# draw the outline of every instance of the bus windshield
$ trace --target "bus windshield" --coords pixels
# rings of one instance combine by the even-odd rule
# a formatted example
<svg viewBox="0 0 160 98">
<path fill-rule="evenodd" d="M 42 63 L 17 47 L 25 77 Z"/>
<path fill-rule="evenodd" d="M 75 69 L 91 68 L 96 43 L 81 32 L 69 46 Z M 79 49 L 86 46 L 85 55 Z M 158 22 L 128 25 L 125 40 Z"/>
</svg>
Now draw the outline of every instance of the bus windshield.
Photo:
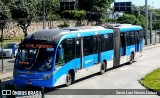
<svg viewBox="0 0 160 98">
<path fill-rule="evenodd" d="M 22 70 L 38 71 L 47 71 L 51 70 L 54 56 L 54 52 L 55 48 L 51 47 L 45 48 L 28 48 L 20 47 L 18 51 L 17 56 L 15 62 L 15 68 Z"/>
</svg>

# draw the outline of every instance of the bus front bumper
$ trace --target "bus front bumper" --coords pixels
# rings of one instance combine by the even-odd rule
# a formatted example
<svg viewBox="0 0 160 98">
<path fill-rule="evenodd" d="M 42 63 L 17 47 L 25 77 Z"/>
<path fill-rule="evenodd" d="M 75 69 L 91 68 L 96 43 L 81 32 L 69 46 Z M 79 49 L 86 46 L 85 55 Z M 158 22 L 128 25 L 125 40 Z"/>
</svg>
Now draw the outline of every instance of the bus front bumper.
<svg viewBox="0 0 160 98">
<path fill-rule="evenodd" d="M 48 79 L 33 79 L 25 78 L 14 76 L 14 84 L 19 85 L 28 86 L 32 86 L 45 87 L 53 87 L 53 77 L 51 77 Z"/>
</svg>

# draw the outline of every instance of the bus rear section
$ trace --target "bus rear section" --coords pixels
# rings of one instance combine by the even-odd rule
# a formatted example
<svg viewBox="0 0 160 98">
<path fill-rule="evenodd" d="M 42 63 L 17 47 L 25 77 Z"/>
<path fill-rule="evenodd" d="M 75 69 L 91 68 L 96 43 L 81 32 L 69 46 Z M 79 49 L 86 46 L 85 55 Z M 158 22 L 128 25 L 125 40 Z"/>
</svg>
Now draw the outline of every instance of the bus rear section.
<svg viewBox="0 0 160 98">
<path fill-rule="evenodd" d="M 114 44 L 115 42 L 114 51 L 114 65 L 116 66 L 126 63 L 131 63 L 129 64 L 133 63 L 133 61 L 142 56 L 142 50 L 144 46 L 144 43 L 143 30 L 141 26 L 122 26 L 114 28 L 115 29 L 114 38 L 115 36 L 114 42 L 115 40 Z"/>
</svg>

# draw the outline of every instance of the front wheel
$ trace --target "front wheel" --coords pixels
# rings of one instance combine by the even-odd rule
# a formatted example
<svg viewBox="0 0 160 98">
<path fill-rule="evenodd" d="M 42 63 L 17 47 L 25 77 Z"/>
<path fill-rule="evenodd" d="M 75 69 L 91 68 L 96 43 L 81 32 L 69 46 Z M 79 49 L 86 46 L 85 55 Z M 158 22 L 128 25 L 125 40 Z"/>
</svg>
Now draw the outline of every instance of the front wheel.
<svg viewBox="0 0 160 98">
<path fill-rule="evenodd" d="M 105 62 L 102 62 L 101 65 L 100 73 L 101 75 L 105 73 L 105 69 L 106 65 L 105 67 Z"/>
<path fill-rule="evenodd" d="M 66 82 L 65 86 L 67 86 L 71 85 L 73 80 L 71 79 L 73 79 L 71 73 L 69 72 L 66 77 Z"/>
</svg>

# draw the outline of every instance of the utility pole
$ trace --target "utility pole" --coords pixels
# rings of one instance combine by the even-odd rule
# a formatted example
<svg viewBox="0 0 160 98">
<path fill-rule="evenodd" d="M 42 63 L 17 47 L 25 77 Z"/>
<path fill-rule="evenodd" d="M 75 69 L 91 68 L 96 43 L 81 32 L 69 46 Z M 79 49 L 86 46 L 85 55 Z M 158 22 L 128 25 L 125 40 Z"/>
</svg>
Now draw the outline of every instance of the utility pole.
<svg viewBox="0 0 160 98">
<path fill-rule="evenodd" d="M 2 33 L 1 31 L 1 50 L 2 54 L 1 52 L 2 58 L 1 57 L 2 60 L 2 71 L 4 71 L 3 58 L 3 44 L 2 46 L 3 42 L 3 26 L 1 29 Z"/>
<path fill-rule="evenodd" d="M 45 0 L 43 0 L 43 29 L 45 29 Z"/>
<path fill-rule="evenodd" d="M 150 45 L 152 42 L 152 11 L 150 9 Z"/>
<path fill-rule="evenodd" d="M 147 0 L 145 0 L 145 45 L 149 44 L 148 43 L 147 39 L 148 33 L 148 7 Z"/>
</svg>

